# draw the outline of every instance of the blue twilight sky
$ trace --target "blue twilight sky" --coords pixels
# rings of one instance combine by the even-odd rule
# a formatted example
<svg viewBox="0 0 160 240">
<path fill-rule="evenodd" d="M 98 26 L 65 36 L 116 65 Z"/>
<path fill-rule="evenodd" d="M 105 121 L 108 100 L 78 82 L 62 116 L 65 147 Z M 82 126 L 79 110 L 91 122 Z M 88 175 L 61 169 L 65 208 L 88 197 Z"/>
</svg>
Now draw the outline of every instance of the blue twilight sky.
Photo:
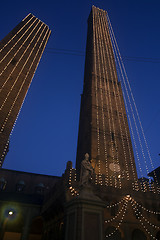
<svg viewBox="0 0 160 240">
<path fill-rule="evenodd" d="M 80 94 L 82 93 L 84 69 L 84 55 L 86 43 L 87 29 L 87 18 L 93 5 L 108 11 L 119 46 L 122 56 L 135 57 L 136 61 L 131 61 L 125 60 L 125 65 L 136 101 L 148 143 L 154 163 L 156 167 L 160 165 L 160 131 L 160 102 L 159 98 L 160 86 L 160 0 L 101 0 L 97 1 L 85 0 L 33 1 L 35 0 L 22 1 L 18 0 L 12 1 L 1 1 L 0 28 L 0 37 L 1 39 L 8 33 L 30 12 L 43 21 L 48 25 L 52 31 L 50 38 L 35 75 L 19 117 L 11 139 L 10 150 L 5 160 L 4 168 L 19 170 L 52 175 L 61 175 L 64 171 L 67 161 L 71 160 L 75 166 L 80 104 Z M 79 53 L 71 52 L 67 55 L 66 49 L 79 51 Z M 139 56 L 144 59 L 138 59 Z"/>
</svg>

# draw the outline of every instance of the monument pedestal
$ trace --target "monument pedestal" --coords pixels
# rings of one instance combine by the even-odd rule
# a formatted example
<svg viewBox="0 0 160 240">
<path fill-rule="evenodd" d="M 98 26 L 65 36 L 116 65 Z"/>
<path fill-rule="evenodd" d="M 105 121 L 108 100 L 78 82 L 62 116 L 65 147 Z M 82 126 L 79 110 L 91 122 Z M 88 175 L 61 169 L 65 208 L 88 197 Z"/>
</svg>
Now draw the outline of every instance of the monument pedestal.
<svg viewBox="0 0 160 240">
<path fill-rule="evenodd" d="M 65 236 L 65 240 L 90 240 L 88 239 L 97 240 L 103 240 L 103 231 L 104 221 L 103 217 L 105 204 L 97 197 L 92 193 L 91 189 L 83 189 L 79 197 L 76 198 L 70 201 L 66 204 L 66 223 Z"/>
</svg>

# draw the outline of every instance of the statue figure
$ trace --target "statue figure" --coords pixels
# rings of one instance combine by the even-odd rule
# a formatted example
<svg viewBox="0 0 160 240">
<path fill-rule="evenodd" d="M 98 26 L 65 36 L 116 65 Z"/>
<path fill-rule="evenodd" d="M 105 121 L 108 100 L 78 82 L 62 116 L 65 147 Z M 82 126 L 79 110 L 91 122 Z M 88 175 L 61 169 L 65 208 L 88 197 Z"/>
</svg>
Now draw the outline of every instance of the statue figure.
<svg viewBox="0 0 160 240">
<path fill-rule="evenodd" d="M 94 168 L 92 166 L 90 161 L 89 160 L 89 154 L 87 153 L 85 154 L 85 158 L 81 163 L 81 170 L 80 181 L 82 186 L 88 185 L 91 179 L 92 175 L 94 171 Z"/>
</svg>

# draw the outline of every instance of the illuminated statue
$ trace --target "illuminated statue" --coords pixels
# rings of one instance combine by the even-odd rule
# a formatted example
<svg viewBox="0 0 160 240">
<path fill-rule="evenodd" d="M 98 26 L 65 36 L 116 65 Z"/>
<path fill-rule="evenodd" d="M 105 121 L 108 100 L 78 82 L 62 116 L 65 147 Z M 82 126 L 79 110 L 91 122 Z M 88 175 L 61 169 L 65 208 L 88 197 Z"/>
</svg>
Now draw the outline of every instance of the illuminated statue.
<svg viewBox="0 0 160 240">
<path fill-rule="evenodd" d="M 90 161 L 89 160 L 89 154 L 87 153 L 85 154 L 85 158 L 81 163 L 81 172 L 80 181 L 82 186 L 84 186 L 89 184 L 91 180 L 91 178 L 94 172 L 94 168 L 92 166 Z"/>
</svg>

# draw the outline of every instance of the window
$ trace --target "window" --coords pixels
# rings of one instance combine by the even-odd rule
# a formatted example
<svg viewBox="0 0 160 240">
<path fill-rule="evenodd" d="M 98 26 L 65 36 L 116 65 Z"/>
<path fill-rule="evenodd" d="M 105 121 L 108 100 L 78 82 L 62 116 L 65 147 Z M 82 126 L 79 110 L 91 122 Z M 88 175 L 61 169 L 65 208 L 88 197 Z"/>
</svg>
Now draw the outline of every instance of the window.
<svg viewBox="0 0 160 240">
<path fill-rule="evenodd" d="M 132 240 L 147 240 L 147 237 L 146 237 L 144 232 L 143 232 L 139 229 L 135 229 L 132 234 Z"/>
<path fill-rule="evenodd" d="M 111 133 L 112 141 L 114 141 L 114 133 L 113 132 Z"/>
<path fill-rule="evenodd" d="M 25 188 L 25 184 L 23 180 L 20 180 L 16 185 L 16 191 L 18 192 L 22 192 L 24 189 Z"/>
<path fill-rule="evenodd" d="M 43 194 L 44 190 L 44 184 L 42 183 L 38 183 L 40 184 L 37 184 L 35 188 L 35 192 L 38 194 Z"/>
<path fill-rule="evenodd" d="M 2 176 L 0 179 L 0 191 L 1 191 L 5 190 L 7 182 Z"/>
</svg>

